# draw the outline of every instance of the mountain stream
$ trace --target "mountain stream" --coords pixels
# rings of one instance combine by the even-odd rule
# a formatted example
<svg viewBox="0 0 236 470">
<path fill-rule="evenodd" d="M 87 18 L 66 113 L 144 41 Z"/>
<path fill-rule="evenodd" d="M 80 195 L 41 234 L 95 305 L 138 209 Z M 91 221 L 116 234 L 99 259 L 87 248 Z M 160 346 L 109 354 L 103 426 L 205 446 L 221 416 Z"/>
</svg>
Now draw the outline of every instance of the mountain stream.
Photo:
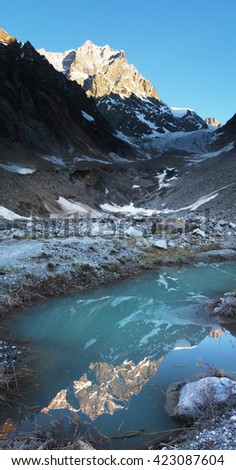
<svg viewBox="0 0 236 470">
<path fill-rule="evenodd" d="M 92 434 L 103 448 L 118 449 L 141 448 L 172 433 L 173 429 L 179 428 L 181 424 L 170 419 L 165 411 L 165 392 L 169 384 L 183 379 L 194 380 L 211 373 L 212 368 L 222 369 L 231 377 L 236 377 L 236 338 L 230 330 L 221 328 L 209 313 L 210 304 L 224 292 L 236 289 L 236 263 L 200 264 L 184 267 L 166 267 L 132 280 L 99 290 L 41 302 L 26 310 L 20 310 L 3 322 L 5 340 L 18 344 L 22 351 L 17 367 L 34 372 L 29 379 L 24 381 L 20 389 L 20 395 L 4 417 L 22 421 L 18 426 L 22 431 L 36 424 L 42 426 L 50 421 L 60 419 L 64 433 L 68 433 L 71 422 L 76 423 L 80 437 L 89 438 Z"/>
</svg>

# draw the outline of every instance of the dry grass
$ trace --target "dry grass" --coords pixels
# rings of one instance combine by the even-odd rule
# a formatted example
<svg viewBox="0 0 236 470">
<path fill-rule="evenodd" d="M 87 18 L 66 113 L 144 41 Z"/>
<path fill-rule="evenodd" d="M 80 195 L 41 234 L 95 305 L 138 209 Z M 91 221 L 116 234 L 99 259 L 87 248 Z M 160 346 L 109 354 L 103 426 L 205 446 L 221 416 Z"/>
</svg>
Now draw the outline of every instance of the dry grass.
<svg viewBox="0 0 236 470">
<path fill-rule="evenodd" d="M 54 420 L 48 425 L 42 427 L 37 425 L 34 430 L 28 433 L 20 433 L 7 438 L 7 433 L 1 444 L 1 448 L 11 450 L 25 450 L 29 449 L 46 450 L 60 450 L 64 449 L 79 450 L 85 450 L 94 449 L 96 442 L 93 435 L 90 432 L 89 427 L 81 436 L 80 422 L 76 415 L 75 420 L 71 419 L 70 427 L 71 437 L 69 438 L 63 426 L 63 420 L 60 416 L 58 419 Z"/>
<path fill-rule="evenodd" d="M 1 448 L 5 450 L 69 450 L 67 449 L 74 450 L 91 450 L 95 448 L 88 442 L 78 439 L 73 442 L 59 443 L 53 438 L 44 439 L 32 436 L 19 436 L 13 439 L 6 440 L 1 444 Z"/>
<path fill-rule="evenodd" d="M 5 371 L 3 367 L 1 367 L 0 368 L 0 407 L 3 406 L 9 406 L 8 397 L 8 396 L 14 387 L 14 375 L 10 373 Z M 0 366 L 2 366 L 2 364 L 0 364 Z"/>
<path fill-rule="evenodd" d="M 200 363 L 200 362 L 196 364 L 196 367 L 200 369 L 204 369 L 206 372 L 200 376 L 200 378 L 207 377 L 216 377 L 220 378 L 227 377 L 226 371 L 225 371 L 222 369 L 217 368 L 215 365 L 212 365 L 208 363 Z"/>
</svg>

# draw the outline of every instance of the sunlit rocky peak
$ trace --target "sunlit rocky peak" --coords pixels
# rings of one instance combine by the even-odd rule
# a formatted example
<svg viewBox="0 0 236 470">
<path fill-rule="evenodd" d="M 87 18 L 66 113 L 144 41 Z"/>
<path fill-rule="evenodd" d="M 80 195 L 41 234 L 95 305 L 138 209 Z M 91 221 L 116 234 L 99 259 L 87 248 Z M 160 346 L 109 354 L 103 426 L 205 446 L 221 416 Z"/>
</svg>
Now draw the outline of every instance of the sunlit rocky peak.
<svg viewBox="0 0 236 470">
<path fill-rule="evenodd" d="M 68 79 L 74 80 L 85 88 L 88 96 L 93 96 L 97 98 L 113 93 L 127 97 L 133 94 L 143 99 L 152 98 L 160 99 L 155 89 L 149 81 L 143 77 L 133 65 L 128 64 L 127 59 L 123 50 L 116 50 L 107 45 L 101 47 L 94 44 L 88 40 L 72 54 L 72 50 L 62 53 L 47 52 L 41 48 L 39 52 L 47 58 L 57 70 L 64 72 Z M 70 58 L 72 60 L 67 60 L 67 65 L 65 68 L 65 60 Z"/>
</svg>

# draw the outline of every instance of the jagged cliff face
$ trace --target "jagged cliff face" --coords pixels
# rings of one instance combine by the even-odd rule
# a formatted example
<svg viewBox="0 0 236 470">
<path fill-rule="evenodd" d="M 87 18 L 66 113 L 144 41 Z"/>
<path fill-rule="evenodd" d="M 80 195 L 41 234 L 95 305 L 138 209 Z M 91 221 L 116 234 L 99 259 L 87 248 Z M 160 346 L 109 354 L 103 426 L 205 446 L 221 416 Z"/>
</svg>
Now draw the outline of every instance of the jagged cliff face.
<svg viewBox="0 0 236 470">
<path fill-rule="evenodd" d="M 217 129 L 215 133 L 215 137 L 213 143 L 213 147 L 218 148 L 232 144 L 234 144 L 234 147 L 236 147 L 236 114 L 233 114 L 235 115 L 222 126 Z"/>
<path fill-rule="evenodd" d="M 132 66 L 128 66 L 122 51 L 114 51 L 107 46 L 100 48 L 89 43 L 84 45 L 83 56 L 87 58 L 80 70 L 75 66 L 80 57 L 74 49 L 62 54 L 47 54 L 49 60 L 54 63 L 54 67 L 28 43 L 22 44 L 1 30 L 0 51 L 0 141 L 2 205 L 20 214 L 30 216 L 32 208 L 40 214 L 48 213 L 50 207 L 54 208 L 59 197 L 96 207 L 107 202 L 123 206 L 131 202 L 141 207 L 159 204 L 158 208 L 162 209 L 162 196 L 169 207 L 176 206 L 175 192 L 169 184 L 164 186 L 156 173 L 156 168 L 181 186 L 181 180 L 176 182 L 175 174 L 168 175 L 168 168 L 179 167 L 184 163 L 182 155 L 193 153 L 195 160 L 199 152 L 209 151 L 210 139 L 214 142 L 214 151 L 228 146 L 228 152 L 232 151 L 235 140 L 235 116 L 213 135 L 211 131 L 189 134 L 183 133 L 172 135 L 177 131 L 190 131 L 207 127 L 206 123 L 190 109 L 168 107 L 161 101 L 153 88 Z M 99 98 L 88 97 L 92 92 L 91 83 L 96 83 L 97 69 L 106 71 L 104 75 L 112 91 Z M 191 190 L 196 183 L 196 200 L 200 195 L 198 185 L 199 175 L 192 177 L 190 189 L 188 173 L 179 197 L 179 206 L 186 206 L 187 189 Z M 131 73 L 131 78 L 122 73 L 116 84 L 115 64 L 118 70 Z M 83 88 L 73 81 L 66 78 L 75 77 L 83 81 Z M 126 80 L 135 87 L 135 92 L 130 93 Z M 218 180 L 218 173 L 214 170 L 215 177 L 208 180 Z M 222 172 L 220 167 L 220 178 L 229 171 Z M 219 190 L 217 185 L 211 191 Z M 205 188 L 205 175 L 204 171 L 204 192 Z"/>
<path fill-rule="evenodd" d="M 115 136 L 113 129 L 100 113 L 93 98 L 88 98 L 84 90 L 74 82 L 67 80 L 63 74 L 56 71 L 52 65 L 34 49 L 30 43 L 22 44 L 16 40 L 6 45 L 5 40 L 0 43 L 0 168 L 1 204 L 28 216 L 32 209 L 40 214 L 48 213 L 45 209 L 45 201 L 47 201 L 47 207 L 55 202 L 59 196 L 81 201 L 91 205 L 98 204 L 100 196 L 105 194 L 106 189 L 98 171 L 94 171 L 92 176 L 88 170 L 75 173 L 78 168 L 86 168 L 94 165 L 99 166 L 117 161 L 135 160 L 141 156 L 140 151 Z"/>
<path fill-rule="evenodd" d="M 58 71 L 63 72 L 68 79 L 74 80 L 83 87 L 88 96 L 93 96 L 101 113 L 117 132 L 120 138 L 132 138 L 139 141 L 139 145 L 142 140 L 152 138 L 167 132 L 190 131 L 209 127 L 193 110 L 185 110 L 185 112 L 177 113 L 163 103 L 155 89 L 150 82 L 140 74 L 134 66 L 129 64 L 123 51 L 114 50 L 107 45 L 103 47 L 96 46 L 90 41 L 86 41 L 80 48 L 62 53 L 47 52 L 43 49 L 39 50 Z"/>
<path fill-rule="evenodd" d="M 103 47 L 96 46 L 90 41 L 86 41 L 80 48 L 62 53 L 57 53 L 47 52 L 43 49 L 39 50 L 54 66 L 58 70 L 64 72 L 68 79 L 74 80 L 86 90 L 88 96 L 92 96 L 98 98 L 114 93 L 128 97 L 133 93 L 140 98 L 154 98 L 161 101 L 155 89 L 150 82 L 141 75 L 133 65 L 128 64 L 127 59 L 123 51 L 114 50 L 107 45 Z"/>
<path fill-rule="evenodd" d="M 93 98 L 88 98 L 84 90 L 75 83 L 69 81 L 61 74 L 56 71 L 33 47 L 30 43 L 23 44 L 10 41 L 9 45 L 0 42 L 0 59 L 1 63 L 0 76 L 0 103 L 1 107 L 0 126 L 0 148 L 5 145 L 9 148 L 18 145 L 23 149 L 43 155 L 45 154 L 61 156 L 65 157 L 68 162 L 81 155 L 94 156 L 101 159 L 106 158 L 112 151 L 123 156 L 132 154 L 132 150 L 123 142 L 115 138 L 113 130 L 100 113 Z"/>
</svg>

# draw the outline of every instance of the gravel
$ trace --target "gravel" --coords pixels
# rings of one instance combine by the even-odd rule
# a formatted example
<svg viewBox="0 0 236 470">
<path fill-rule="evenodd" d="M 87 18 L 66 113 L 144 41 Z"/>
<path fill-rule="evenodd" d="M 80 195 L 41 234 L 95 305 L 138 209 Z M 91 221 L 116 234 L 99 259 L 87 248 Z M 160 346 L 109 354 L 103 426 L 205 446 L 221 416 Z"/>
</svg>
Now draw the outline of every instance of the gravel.
<svg viewBox="0 0 236 470">
<path fill-rule="evenodd" d="M 200 429 L 193 430 L 189 431 L 182 441 L 170 446 L 164 448 L 164 449 L 193 450 L 236 450 L 236 408 L 226 411 L 222 416 L 217 416 L 202 425 L 196 422 L 196 426 L 200 425 Z"/>
</svg>

